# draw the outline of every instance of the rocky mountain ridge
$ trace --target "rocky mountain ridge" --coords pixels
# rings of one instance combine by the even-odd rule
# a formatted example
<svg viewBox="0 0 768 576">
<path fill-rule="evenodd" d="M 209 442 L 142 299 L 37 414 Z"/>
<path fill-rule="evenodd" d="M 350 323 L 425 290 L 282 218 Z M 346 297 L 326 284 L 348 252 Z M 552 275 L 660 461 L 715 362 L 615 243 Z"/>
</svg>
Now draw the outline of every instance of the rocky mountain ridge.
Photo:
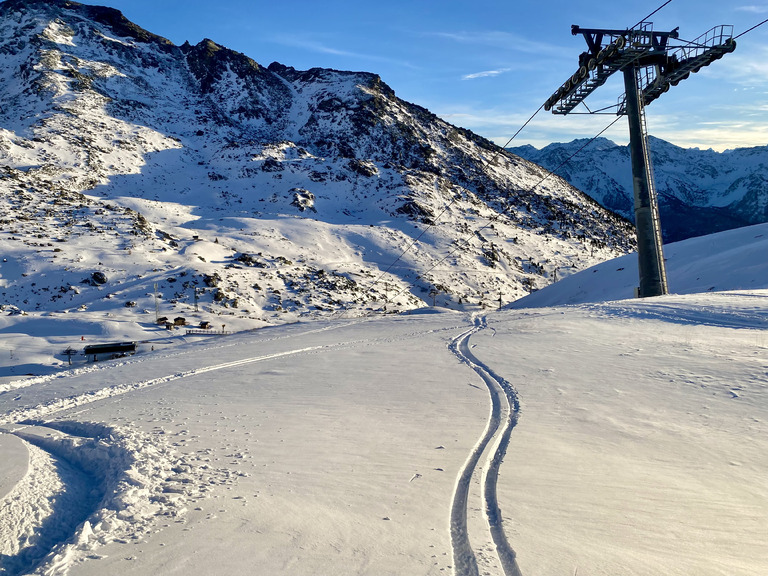
<svg viewBox="0 0 768 576">
<path fill-rule="evenodd" d="M 142 323 L 154 315 L 226 315 L 271 323 L 341 311 L 357 314 L 379 309 L 402 310 L 434 303 L 449 306 L 511 301 L 576 270 L 633 249 L 631 227 L 558 178 L 550 178 L 537 166 L 504 152 L 487 140 L 445 122 L 419 106 L 402 101 L 376 74 L 318 69 L 299 71 L 275 62 L 267 67 L 209 40 L 178 46 L 127 21 L 118 11 L 61 0 L 7 0 L 0 4 L 0 199 L 3 215 L 0 231 L 0 303 L 8 309 L 111 314 L 124 305 Z M 107 281 L 93 282 L 96 272 Z"/>
<path fill-rule="evenodd" d="M 651 136 L 649 143 L 659 201 L 664 239 L 669 242 L 768 221 L 768 146 L 730 150 L 720 153 L 713 150 L 685 149 Z M 558 173 L 570 183 L 591 196 L 602 205 L 629 219 L 633 219 L 633 199 L 631 166 L 628 146 L 620 146 L 605 138 L 599 138 L 584 149 L 566 165 L 558 169 L 562 163 L 585 144 L 586 140 L 575 140 L 569 143 L 553 143 L 539 150 L 530 146 L 510 148 L 511 152 Z"/>
</svg>

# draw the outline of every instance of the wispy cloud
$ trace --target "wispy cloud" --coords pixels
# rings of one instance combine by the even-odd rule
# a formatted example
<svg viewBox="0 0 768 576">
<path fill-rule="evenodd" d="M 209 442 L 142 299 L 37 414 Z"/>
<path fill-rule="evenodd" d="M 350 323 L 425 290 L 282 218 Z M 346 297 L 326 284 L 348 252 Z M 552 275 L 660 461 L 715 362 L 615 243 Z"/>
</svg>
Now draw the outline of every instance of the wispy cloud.
<svg viewBox="0 0 768 576">
<path fill-rule="evenodd" d="M 500 49 L 538 55 L 554 56 L 559 58 L 568 53 L 562 46 L 531 40 L 520 35 L 502 31 L 493 31 L 473 32 L 459 31 L 457 32 L 430 32 L 425 35 L 444 39 L 459 43 L 487 46 Z"/>
<path fill-rule="evenodd" d="M 345 50 L 338 49 L 321 43 L 316 41 L 308 40 L 305 38 L 300 38 L 288 36 L 281 36 L 275 38 L 276 43 L 291 47 L 304 49 L 313 52 L 347 57 L 360 58 L 365 58 L 367 55 L 360 54 Z"/>
<path fill-rule="evenodd" d="M 736 7 L 736 10 L 746 12 L 757 14 L 764 14 L 768 13 L 768 5 L 764 4 L 762 5 L 747 5 Z"/>
<path fill-rule="evenodd" d="M 740 86 L 757 87 L 768 85 L 768 47 L 756 46 L 747 51 L 734 52 L 733 56 L 725 57 L 715 65 L 705 71 L 712 76 Z"/>
<path fill-rule="evenodd" d="M 408 68 L 416 68 L 413 64 L 394 59 L 389 57 L 350 50 L 342 49 L 329 45 L 321 41 L 311 39 L 304 35 L 300 36 L 290 35 L 276 35 L 271 38 L 272 42 L 285 46 L 301 49 L 314 53 L 325 54 L 358 60 L 376 62 L 384 62 Z"/>
<path fill-rule="evenodd" d="M 495 70 L 490 70 L 469 74 L 462 76 L 462 80 L 469 80 L 488 77 L 492 77 L 500 75 L 510 71 L 512 68 L 505 68 L 501 69 Z"/>
</svg>

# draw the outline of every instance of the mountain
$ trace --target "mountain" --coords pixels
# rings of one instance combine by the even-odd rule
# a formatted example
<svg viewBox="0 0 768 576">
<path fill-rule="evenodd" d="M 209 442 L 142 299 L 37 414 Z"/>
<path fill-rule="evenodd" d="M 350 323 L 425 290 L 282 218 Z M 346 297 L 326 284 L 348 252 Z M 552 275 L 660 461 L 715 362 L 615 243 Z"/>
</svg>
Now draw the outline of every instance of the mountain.
<svg viewBox="0 0 768 576">
<path fill-rule="evenodd" d="M 685 149 L 651 136 L 649 142 L 659 202 L 664 240 L 670 242 L 753 224 L 768 222 L 768 146 L 730 150 L 720 153 L 713 150 Z M 564 166 L 557 168 L 589 141 L 582 139 L 563 144 L 551 144 L 539 150 L 531 146 L 509 148 L 511 152 L 552 170 L 576 187 L 588 194 L 602 205 L 633 221 L 633 203 L 632 176 L 628 146 L 620 146 L 604 138 L 598 138 Z"/>
<path fill-rule="evenodd" d="M 634 249 L 632 227 L 560 179 L 548 178 L 540 167 L 508 154 L 481 137 L 442 121 L 427 110 L 402 100 L 376 74 L 319 69 L 301 71 L 275 62 L 267 67 L 209 40 L 178 46 L 133 24 L 115 10 L 63 0 L 7 0 L 0 4 L 0 111 L 0 304 L 10 311 L 90 313 L 113 319 L 119 310 L 137 322 L 153 323 L 156 316 L 202 318 L 221 315 L 271 323 L 347 310 L 355 314 L 374 309 L 402 310 L 439 302 L 453 306 L 514 300 L 571 272 Z"/>
</svg>

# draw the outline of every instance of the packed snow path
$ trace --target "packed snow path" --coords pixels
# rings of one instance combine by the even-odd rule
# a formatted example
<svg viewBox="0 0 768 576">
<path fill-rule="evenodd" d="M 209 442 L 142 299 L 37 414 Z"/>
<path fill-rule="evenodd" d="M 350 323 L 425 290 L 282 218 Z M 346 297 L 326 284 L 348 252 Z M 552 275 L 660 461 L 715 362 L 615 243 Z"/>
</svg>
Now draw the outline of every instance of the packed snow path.
<svg viewBox="0 0 768 576">
<path fill-rule="evenodd" d="M 472 335 L 486 326 L 485 318 L 475 320 L 475 327 L 454 339 L 450 345 L 453 353 L 476 372 L 487 386 L 491 399 L 491 409 L 486 430 L 470 455 L 458 478 L 451 513 L 451 532 L 456 576 L 477 576 L 481 565 L 485 575 L 490 569 L 499 574 L 499 566 L 506 576 L 522 576 L 515 558 L 515 553 L 504 532 L 496 487 L 500 467 L 509 444 L 510 435 L 517 421 L 519 405 L 515 391 L 510 384 L 477 359 L 470 351 L 469 340 Z M 472 547 L 468 519 L 469 501 L 484 500 L 484 515 L 485 529 L 471 536 L 485 544 Z M 486 541 L 489 535 L 495 547 L 495 555 L 487 552 L 490 548 Z M 474 517 L 472 524 L 474 529 L 481 523 Z M 483 455 L 485 466 L 480 465 Z"/>
</svg>

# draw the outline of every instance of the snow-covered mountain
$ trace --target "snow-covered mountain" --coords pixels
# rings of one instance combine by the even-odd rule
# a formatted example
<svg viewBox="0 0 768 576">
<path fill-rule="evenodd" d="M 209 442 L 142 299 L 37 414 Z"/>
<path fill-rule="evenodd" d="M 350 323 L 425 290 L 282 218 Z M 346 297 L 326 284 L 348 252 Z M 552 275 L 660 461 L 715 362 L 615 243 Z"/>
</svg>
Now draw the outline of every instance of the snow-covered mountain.
<svg viewBox="0 0 768 576">
<path fill-rule="evenodd" d="M 673 241 L 768 221 L 768 146 L 730 150 L 721 153 L 713 150 L 685 149 L 651 136 L 649 142 L 660 207 L 664 241 Z M 634 218 L 633 207 L 632 175 L 628 146 L 620 146 L 604 138 L 598 138 L 565 165 L 563 163 L 586 144 L 587 140 L 575 140 L 569 143 L 553 143 L 539 150 L 531 146 L 509 148 L 511 152 L 552 170 L 606 207 L 630 219 Z"/>
<path fill-rule="evenodd" d="M 423 108 L 403 101 L 375 74 L 317 69 L 302 72 L 274 62 L 269 68 L 209 40 L 178 46 L 129 22 L 116 10 L 61 0 L 4 0 L 0 8 L 0 303 L 13 310 L 111 314 L 120 306 L 134 310 L 136 322 L 160 315 L 200 320 L 215 314 L 271 322 L 324 314 L 344 308 L 355 313 L 387 304 L 389 310 L 418 307 L 436 298 L 446 305 L 511 301 L 562 276 L 633 249 L 634 237 L 628 224 L 558 178 L 546 179 L 542 168 L 508 154 L 482 138 L 444 122 Z"/>
</svg>

